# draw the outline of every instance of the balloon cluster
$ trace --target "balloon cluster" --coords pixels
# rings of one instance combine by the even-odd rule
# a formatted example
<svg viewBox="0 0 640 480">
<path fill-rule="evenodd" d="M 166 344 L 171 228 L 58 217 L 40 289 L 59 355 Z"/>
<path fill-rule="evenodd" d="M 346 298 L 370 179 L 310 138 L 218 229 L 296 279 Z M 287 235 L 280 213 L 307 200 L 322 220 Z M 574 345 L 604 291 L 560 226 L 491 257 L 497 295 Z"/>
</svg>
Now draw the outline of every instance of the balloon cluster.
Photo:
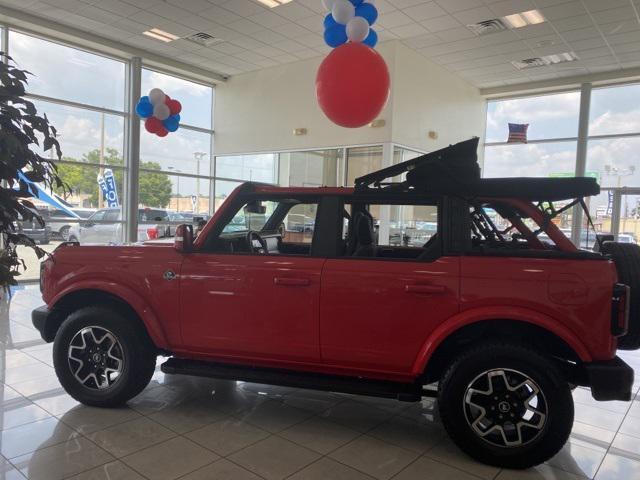
<svg viewBox="0 0 640 480">
<path fill-rule="evenodd" d="M 322 0 L 324 7 L 331 12 L 325 17 L 324 24 L 325 28 L 324 35 L 325 42 L 332 48 L 338 47 L 348 42 L 359 43 L 363 43 L 372 48 L 376 46 L 378 39 L 378 35 L 371 27 L 377 20 L 378 16 L 378 12 L 374 4 L 375 0 Z"/>
<path fill-rule="evenodd" d="M 172 99 L 159 88 L 153 88 L 147 96 L 142 96 L 138 102 L 136 108 L 136 112 L 140 117 L 145 119 L 145 129 L 150 133 L 163 137 L 167 136 L 169 132 L 175 132 L 179 128 L 181 105 L 179 101 Z"/>
</svg>

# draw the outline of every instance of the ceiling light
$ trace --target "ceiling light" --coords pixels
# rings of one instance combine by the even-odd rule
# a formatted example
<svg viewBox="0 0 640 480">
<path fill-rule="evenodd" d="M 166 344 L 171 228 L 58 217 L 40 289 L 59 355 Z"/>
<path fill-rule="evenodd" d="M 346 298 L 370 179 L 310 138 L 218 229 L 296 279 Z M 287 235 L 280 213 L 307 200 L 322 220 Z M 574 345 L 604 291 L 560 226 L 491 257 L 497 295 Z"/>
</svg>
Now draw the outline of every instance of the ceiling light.
<svg viewBox="0 0 640 480">
<path fill-rule="evenodd" d="M 288 3 L 292 1 L 293 0 L 257 0 L 261 3 L 269 7 L 270 8 L 274 8 Z"/>
<path fill-rule="evenodd" d="M 545 22 L 544 16 L 537 10 L 531 10 L 529 11 L 523 12 L 510 15 L 503 17 L 504 21 L 512 28 L 519 28 L 524 27 L 529 25 L 533 25 Z"/>
<path fill-rule="evenodd" d="M 541 57 L 550 64 L 555 64 L 569 62 L 578 60 L 577 55 L 573 52 L 564 52 L 562 53 L 549 55 Z"/>
<path fill-rule="evenodd" d="M 180 37 L 164 31 L 157 28 L 153 28 L 149 30 L 142 33 L 145 35 L 167 43 L 176 40 L 180 38 Z"/>
<path fill-rule="evenodd" d="M 561 63 L 576 61 L 578 58 L 575 52 L 562 52 L 564 53 L 553 54 L 539 57 L 535 57 L 511 62 L 514 67 L 520 70 L 537 67 L 549 66 Z"/>
</svg>

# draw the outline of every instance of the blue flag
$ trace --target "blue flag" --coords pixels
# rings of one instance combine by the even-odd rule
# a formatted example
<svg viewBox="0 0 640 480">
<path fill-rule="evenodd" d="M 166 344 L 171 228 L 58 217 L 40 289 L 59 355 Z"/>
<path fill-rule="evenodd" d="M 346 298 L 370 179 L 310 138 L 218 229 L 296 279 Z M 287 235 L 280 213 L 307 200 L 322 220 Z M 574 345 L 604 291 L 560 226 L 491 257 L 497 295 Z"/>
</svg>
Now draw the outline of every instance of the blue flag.
<svg viewBox="0 0 640 480">
<path fill-rule="evenodd" d="M 105 201 L 108 207 L 119 207 L 119 201 L 117 191 L 115 178 L 111 169 L 105 169 L 102 176 L 98 175 L 97 181 L 102 192 Z"/>
</svg>

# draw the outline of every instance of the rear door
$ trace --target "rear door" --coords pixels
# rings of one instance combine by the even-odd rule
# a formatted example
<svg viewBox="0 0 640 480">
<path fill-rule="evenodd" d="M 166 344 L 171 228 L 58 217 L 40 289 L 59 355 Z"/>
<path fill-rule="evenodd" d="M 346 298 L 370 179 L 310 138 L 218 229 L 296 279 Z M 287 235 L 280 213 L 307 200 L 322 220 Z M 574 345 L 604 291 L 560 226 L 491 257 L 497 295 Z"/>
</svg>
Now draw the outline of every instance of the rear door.
<svg viewBox="0 0 640 480">
<path fill-rule="evenodd" d="M 345 238 L 345 250 L 341 258 L 328 259 L 323 270 L 320 318 L 321 353 L 324 363 L 351 369 L 398 373 L 409 373 L 418 353 L 431 332 L 459 310 L 459 258 L 442 256 L 439 237 L 420 228 L 421 222 L 438 223 L 438 204 L 424 205 L 374 205 L 369 209 L 372 214 L 376 239 L 374 252 L 369 256 L 364 248 L 358 254 L 352 238 Z M 390 229 L 387 235 L 384 223 L 380 225 L 380 211 L 384 217 L 388 211 Z M 358 233 L 348 226 L 345 237 Z M 354 217 L 351 210 L 351 223 Z"/>
</svg>

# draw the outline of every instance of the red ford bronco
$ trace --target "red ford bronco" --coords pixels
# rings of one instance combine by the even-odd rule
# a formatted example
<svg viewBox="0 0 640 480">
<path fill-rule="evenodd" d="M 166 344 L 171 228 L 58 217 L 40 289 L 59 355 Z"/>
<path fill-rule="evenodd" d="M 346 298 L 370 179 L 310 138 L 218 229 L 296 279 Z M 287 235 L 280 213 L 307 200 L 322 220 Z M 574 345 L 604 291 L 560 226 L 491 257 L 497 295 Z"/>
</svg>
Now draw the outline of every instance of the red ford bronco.
<svg viewBox="0 0 640 480">
<path fill-rule="evenodd" d="M 179 226 L 174 245 L 148 243 L 113 247 L 62 244 L 42 266 L 41 287 L 46 305 L 33 311 L 33 322 L 47 342 L 54 341 L 54 365 L 61 384 L 71 396 L 85 404 L 106 407 L 122 404 L 141 392 L 152 378 L 158 354 L 171 357 L 161 366 L 163 372 L 268 383 L 416 401 L 436 394 L 443 425 L 460 448 L 479 461 L 504 467 L 525 468 L 547 460 L 565 444 L 573 425 L 572 387 L 589 386 L 595 400 L 630 400 L 634 371 L 616 356 L 616 350 L 640 348 L 640 247 L 598 240 L 598 251 L 579 250 L 557 227 L 558 216 L 581 204 L 588 216 L 583 198 L 600 192 L 592 178 L 480 179 L 475 138 L 356 179 L 355 188 L 296 188 L 247 183 L 237 187 L 195 239 L 191 226 Z"/>
</svg>

